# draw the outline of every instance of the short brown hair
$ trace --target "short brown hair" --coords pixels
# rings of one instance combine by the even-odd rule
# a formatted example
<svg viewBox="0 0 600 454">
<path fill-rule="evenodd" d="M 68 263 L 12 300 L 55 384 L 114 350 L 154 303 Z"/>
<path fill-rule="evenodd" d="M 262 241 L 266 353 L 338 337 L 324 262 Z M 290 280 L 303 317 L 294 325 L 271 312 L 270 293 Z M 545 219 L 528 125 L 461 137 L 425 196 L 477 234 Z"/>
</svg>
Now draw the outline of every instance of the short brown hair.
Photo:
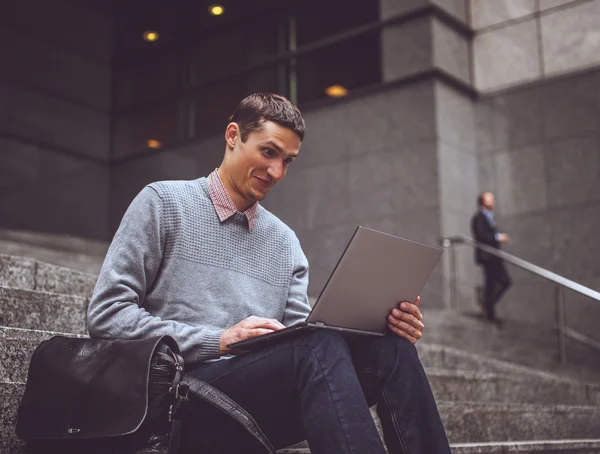
<svg viewBox="0 0 600 454">
<path fill-rule="evenodd" d="M 245 143 L 250 133 L 255 131 L 259 131 L 265 121 L 271 121 L 276 123 L 291 130 L 295 133 L 303 140 L 305 132 L 305 122 L 299 109 L 283 96 L 271 93 L 255 93 L 248 96 L 242 100 L 231 117 L 231 122 L 237 123 L 240 129 L 241 139 Z"/>
</svg>

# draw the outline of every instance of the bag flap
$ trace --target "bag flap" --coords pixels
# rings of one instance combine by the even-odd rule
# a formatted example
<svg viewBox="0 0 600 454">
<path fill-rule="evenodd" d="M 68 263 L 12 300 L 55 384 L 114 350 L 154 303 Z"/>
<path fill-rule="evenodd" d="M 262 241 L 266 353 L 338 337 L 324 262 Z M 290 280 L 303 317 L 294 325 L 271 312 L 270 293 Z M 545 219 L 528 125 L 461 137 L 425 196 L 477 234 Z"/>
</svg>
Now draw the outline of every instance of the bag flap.
<svg viewBox="0 0 600 454">
<path fill-rule="evenodd" d="M 167 336 L 136 340 L 105 340 L 72 338 L 57 336 L 41 343 L 34 352 L 30 364 L 25 392 L 18 409 L 16 433 L 20 439 L 29 440 L 52 439 L 74 439 L 108 437 L 128 434 L 136 431 L 142 423 L 146 415 L 148 404 L 148 380 L 152 356 L 161 339 L 178 352 L 176 341 Z"/>
</svg>

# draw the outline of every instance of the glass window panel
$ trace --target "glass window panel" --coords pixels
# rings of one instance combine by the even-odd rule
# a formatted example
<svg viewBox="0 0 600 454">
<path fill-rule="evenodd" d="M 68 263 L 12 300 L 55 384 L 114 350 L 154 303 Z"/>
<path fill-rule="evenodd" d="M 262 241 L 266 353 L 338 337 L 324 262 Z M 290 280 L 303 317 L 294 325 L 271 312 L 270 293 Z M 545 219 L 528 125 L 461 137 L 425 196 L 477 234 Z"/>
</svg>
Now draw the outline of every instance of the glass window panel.
<svg viewBox="0 0 600 454">
<path fill-rule="evenodd" d="M 379 0 L 363 0 L 359 2 L 349 2 L 345 0 L 303 0 L 295 3 L 294 14 L 296 18 L 297 42 L 299 46 L 366 24 L 379 19 Z"/>
<path fill-rule="evenodd" d="M 326 97 L 325 89 L 333 85 L 341 85 L 350 91 L 362 87 L 376 84 L 381 82 L 380 31 L 374 31 L 369 33 L 329 46 L 299 57 L 297 65 L 298 102 L 302 103 Z"/>
<path fill-rule="evenodd" d="M 281 64 L 267 67 L 244 74 L 223 79 L 200 87 L 191 98 L 194 119 L 192 137 L 198 138 L 203 137 L 209 137 L 216 134 L 222 134 L 229 121 L 230 117 L 241 100 L 249 94 L 257 92 L 270 92 L 286 94 L 281 86 L 285 81 L 285 71 L 281 69 Z"/>
<path fill-rule="evenodd" d="M 171 101 L 148 107 L 116 118 L 115 126 L 115 137 L 113 157 L 118 158 L 135 154 L 147 149 L 162 148 L 172 143 L 183 139 L 182 126 L 183 122 L 182 111 L 182 103 L 178 101 Z"/>
</svg>

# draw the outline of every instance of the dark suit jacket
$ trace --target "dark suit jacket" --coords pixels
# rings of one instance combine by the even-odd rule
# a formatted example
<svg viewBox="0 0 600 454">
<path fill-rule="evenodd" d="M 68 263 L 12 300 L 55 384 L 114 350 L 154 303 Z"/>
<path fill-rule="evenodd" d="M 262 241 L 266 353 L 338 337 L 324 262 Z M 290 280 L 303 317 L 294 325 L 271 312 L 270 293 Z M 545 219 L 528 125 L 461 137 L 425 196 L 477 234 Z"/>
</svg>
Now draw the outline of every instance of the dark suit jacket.
<svg viewBox="0 0 600 454">
<path fill-rule="evenodd" d="M 498 233 L 496 227 L 491 225 L 486 216 L 479 210 L 473 217 L 471 221 L 471 229 L 473 238 L 477 241 L 495 248 L 500 249 L 500 244 L 496 239 L 496 233 Z M 477 263 L 482 263 L 500 259 L 476 248 L 475 253 L 475 259 Z"/>
</svg>

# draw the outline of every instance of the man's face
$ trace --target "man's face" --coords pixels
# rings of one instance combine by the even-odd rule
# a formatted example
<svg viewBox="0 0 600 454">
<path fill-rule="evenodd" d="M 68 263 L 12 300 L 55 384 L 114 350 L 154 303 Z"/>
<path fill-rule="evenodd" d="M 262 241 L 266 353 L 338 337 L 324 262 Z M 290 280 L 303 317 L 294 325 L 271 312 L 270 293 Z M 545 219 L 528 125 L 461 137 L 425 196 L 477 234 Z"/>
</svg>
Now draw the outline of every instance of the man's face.
<svg viewBox="0 0 600 454">
<path fill-rule="evenodd" d="M 495 199 L 493 194 L 489 192 L 488 192 L 483 195 L 483 205 L 485 208 L 489 210 L 493 210 L 495 205 Z"/>
<path fill-rule="evenodd" d="M 235 123 L 229 125 L 226 132 L 226 139 L 233 148 L 229 156 L 230 161 L 228 167 L 233 189 L 250 205 L 256 201 L 263 200 L 272 187 L 286 175 L 289 166 L 298 155 L 301 145 L 301 140 L 293 131 L 276 123 L 268 121 L 263 123 L 261 129 L 250 133 L 245 143 L 241 141 L 239 130 Z"/>
</svg>

